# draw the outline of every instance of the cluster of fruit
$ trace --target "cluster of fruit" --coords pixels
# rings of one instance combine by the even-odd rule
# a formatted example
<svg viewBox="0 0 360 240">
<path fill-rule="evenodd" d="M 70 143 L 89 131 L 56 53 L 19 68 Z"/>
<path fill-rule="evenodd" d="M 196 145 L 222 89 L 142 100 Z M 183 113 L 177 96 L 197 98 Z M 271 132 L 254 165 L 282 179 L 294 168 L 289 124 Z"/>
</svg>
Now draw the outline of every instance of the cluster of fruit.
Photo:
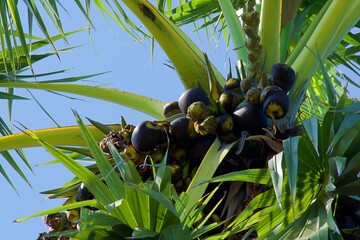
<svg viewBox="0 0 360 240">
<path fill-rule="evenodd" d="M 137 169 L 144 181 L 151 177 L 151 167 L 162 160 L 168 150 L 167 162 L 172 174 L 172 182 L 177 192 L 180 193 L 186 190 L 203 158 L 217 136 L 224 143 L 233 142 L 240 138 L 244 131 L 251 135 L 264 134 L 263 129 L 268 127 L 268 119 L 276 120 L 285 116 L 289 108 L 289 100 L 287 93 L 291 88 L 295 80 L 296 76 L 292 68 L 284 64 L 277 63 L 273 65 L 267 76 L 268 85 L 262 89 L 260 84 L 251 87 L 245 92 L 244 82 L 237 78 L 230 77 L 225 83 L 221 93 L 217 99 L 213 99 L 205 90 L 199 87 L 189 88 L 182 93 L 178 100 L 167 103 L 164 107 L 163 112 L 165 120 L 159 121 L 143 121 L 136 126 L 126 123 L 123 118 L 120 130 L 110 132 L 99 144 L 102 151 L 110 155 L 109 142 L 115 147 L 124 160 L 132 162 Z M 260 147 L 252 142 L 248 152 L 243 151 L 229 154 L 227 161 L 223 161 L 223 165 L 218 168 L 217 174 L 223 174 L 232 171 L 255 167 L 264 167 L 264 157 L 255 156 L 261 161 L 253 161 L 253 156 L 248 155 L 258 151 L 253 149 Z M 49 233 L 57 232 L 76 228 L 79 217 L 80 209 L 75 209 L 46 216 L 45 221 L 50 228 Z M 82 183 L 74 196 L 69 197 L 64 204 L 91 199 L 94 197 Z M 240 159 L 247 159 L 240 163 Z"/>
<path fill-rule="evenodd" d="M 268 128 L 268 118 L 275 120 L 284 117 L 289 108 L 289 100 L 287 93 L 295 81 L 295 73 L 288 65 L 278 63 L 273 65 L 267 76 L 269 85 L 262 89 L 258 86 L 250 87 L 245 94 L 242 82 L 237 78 L 230 77 L 226 82 L 219 99 L 213 99 L 200 87 L 189 88 L 182 93 L 178 100 L 167 103 L 164 107 L 163 112 L 165 120 L 161 121 L 144 121 L 135 126 L 123 123 L 120 131 L 111 131 L 100 143 L 101 149 L 106 153 L 111 154 L 107 143 L 113 144 L 124 159 L 133 163 L 144 180 L 151 176 L 150 166 L 161 161 L 168 148 L 168 157 L 167 162 L 173 173 L 173 182 L 179 192 L 184 190 L 189 182 L 204 156 L 216 137 L 223 142 L 231 142 L 240 138 L 242 132 L 246 131 L 251 134 L 261 134 L 263 128 Z"/>
</svg>

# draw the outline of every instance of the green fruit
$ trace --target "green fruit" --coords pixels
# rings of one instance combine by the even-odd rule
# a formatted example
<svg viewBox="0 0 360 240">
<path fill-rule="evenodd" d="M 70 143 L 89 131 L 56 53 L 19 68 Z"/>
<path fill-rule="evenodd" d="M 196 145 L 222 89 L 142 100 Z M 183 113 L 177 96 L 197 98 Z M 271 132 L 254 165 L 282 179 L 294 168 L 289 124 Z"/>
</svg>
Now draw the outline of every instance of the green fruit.
<svg viewBox="0 0 360 240">
<path fill-rule="evenodd" d="M 268 74 L 268 78 L 277 86 L 281 87 L 285 92 L 288 92 L 292 87 L 295 81 L 296 77 L 296 75 L 294 71 L 290 66 L 285 64 L 277 63 L 272 66 Z"/>
<path fill-rule="evenodd" d="M 194 122 L 197 121 L 201 121 L 203 120 L 211 114 L 209 109 L 204 103 L 200 101 L 196 101 L 189 106 L 187 112 L 187 116 L 191 118 Z"/>
<path fill-rule="evenodd" d="M 209 100 L 208 96 L 205 91 L 201 88 L 191 88 L 184 91 L 179 98 L 178 103 L 181 110 L 186 116 L 188 108 L 192 103 L 199 101 L 203 102 L 205 105 L 209 105 L 210 100 Z"/>
<path fill-rule="evenodd" d="M 287 113 L 289 108 L 290 102 L 288 97 L 285 91 L 281 90 L 282 91 L 276 91 L 272 92 L 264 99 L 263 106 L 263 110 L 266 115 L 270 118 L 279 119 L 284 117 Z"/>
<path fill-rule="evenodd" d="M 177 141 L 185 144 L 191 139 L 197 136 L 198 135 L 195 130 L 194 127 L 194 123 L 191 119 L 184 117 L 180 117 L 170 122 L 169 132 L 171 137 L 175 139 Z"/>
<path fill-rule="evenodd" d="M 164 105 L 163 110 L 163 114 L 165 118 L 168 118 L 177 114 L 181 113 L 181 111 L 179 107 L 178 101 L 171 101 L 173 102 L 169 102 Z"/>
<path fill-rule="evenodd" d="M 251 134 L 255 134 L 261 132 L 261 129 L 267 127 L 267 118 L 265 114 L 264 114 L 262 110 L 261 105 L 254 105 L 250 103 L 243 103 L 239 108 L 234 111 L 233 115 L 234 129 L 233 131 L 235 135 L 240 136 L 240 135 L 242 131 L 247 131 L 251 133 Z"/>
<path fill-rule="evenodd" d="M 209 116 L 202 121 L 198 121 L 194 122 L 194 125 L 195 131 L 201 135 L 216 135 L 216 122 L 214 116 Z"/>
<path fill-rule="evenodd" d="M 164 128 L 155 122 L 151 121 L 144 121 L 136 126 L 132 133 L 131 140 L 132 144 L 138 152 L 143 153 L 148 153 L 154 150 L 156 146 L 160 141 L 166 133 L 165 132 Z"/>
</svg>

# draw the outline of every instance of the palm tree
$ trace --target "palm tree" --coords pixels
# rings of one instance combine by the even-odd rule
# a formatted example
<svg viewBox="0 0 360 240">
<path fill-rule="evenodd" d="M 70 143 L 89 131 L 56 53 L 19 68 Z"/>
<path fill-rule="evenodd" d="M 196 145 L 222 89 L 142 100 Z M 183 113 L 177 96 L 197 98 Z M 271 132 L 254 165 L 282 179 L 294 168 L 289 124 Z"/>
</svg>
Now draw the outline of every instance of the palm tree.
<svg viewBox="0 0 360 240">
<path fill-rule="evenodd" d="M 78 126 L 30 131 L 0 138 L 0 151 L 41 145 L 77 176 L 59 188 L 44 192 L 52 198 L 67 197 L 66 204 L 18 220 L 22 221 L 30 217 L 46 215 L 46 222 L 50 228 L 49 233 L 40 235 L 46 239 L 56 239 L 60 234 L 64 240 L 68 236 L 74 239 L 123 239 L 127 237 L 157 239 L 226 239 L 249 238 L 254 237 L 275 239 L 318 238 L 358 238 L 359 215 L 359 164 L 358 157 L 359 131 L 358 101 L 346 97 L 346 87 L 339 81 L 340 77 L 355 85 L 356 81 L 336 71 L 340 64 L 358 74 L 360 58 L 356 55 L 360 40 L 357 32 L 359 25 L 359 1 L 269 1 L 263 0 L 258 6 L 252 1 L 200 1 L 180 2 L 178 6 L 171 9 L 172 1 L 157 1 L 156 7 L 145 0 L 125 1 L 110 4 L 94 3 L 100 10 L 114 18 L 125 30 L 138 39 L 146 37 L 154 38 L 167 55 L 186 89 L 206 92 L 205 108 L 201 108 L 205 115 L 198 114 L 199 109 L 184 116 L 187 109 L 170 116 L 163 116 L 164 102 L 131 93 L 77 84 L 16 81 L 9 76 L 17 76 L 20 68 L 30 66 L 36 59 L 30 53 L 15 2 L 10 1 L 2 5 L 2 13 L 11 17 L 10 24 L 2 17 L 2 40 L 4 80 L 0 85 L 8 89 L 9 105 L 16 96 L 11 93 L 14 87 L 39 89 L 79 94 L 122 104 L 143 112 L 158 120 L 134 126 L 123 119 L 121 124 L 109 126 L 92 120 L 92 126 L 85 126 L 80 116 L 74 111 Z M 221 31 L 226 39 L 230 36 L 236 55 L 236 68 L 227 77 L 223 77 L 202 51 L 178 27 L 190 23 L 213 32 Z M 223 116 L 230 116 L 236 128 L 245 108 L 264 108 L 268 122 L 255 130 L 251 128 L 228 132 L 225 136 L 211 126 L 219 126 Z M 62 31 L 57 3 L 50 1 L 42 4 L 59 28 L 60 36 L 50 37 L 35 3 L 27 3 L 31 13 L 45 34 L 45 43 L 54 46 L 53 41 L 68 34 Z M 276 74 L 279 67 L 296 72 L 296 81 L 287 95 Z M 175 134 L 175 121 L 188 121 L 198 136 L 195 140 L 183 139 Z M 222 100 L 234 78 L 240 80 L 240 86 L 231 93 L 238 102 L 228 111 Z M 196 162 L 189 156 L 175 160 L 173 154 L 182 154 L 181 146 L 188 152 L 201 152 L 189 145 L 206 147 Z M 143 152 L 138 144 L 148 137 L 164 139 Z M 75 1 L 91 25 L 90 3 Z M 151 33 L 143 32 L 122 7 L 127 7 Z M 83 167 L 77 160 L 88 159 L 97 164 Z M 271 107 L 270 96 L 280 96 L 282 101 L 274 103 L 275 111 Z M 5 40 L 17 35 L 20 47 Z M 256 110 L 260 114 L 245 121 L 257 121 L 264 112 Z M 151 132 L 138 137 L 143 127 Z M 9 128 L 3 123 L 4 133 L 9 134 Z M 21 58 L 24 65 L 17 65 Z"/>
</svg>

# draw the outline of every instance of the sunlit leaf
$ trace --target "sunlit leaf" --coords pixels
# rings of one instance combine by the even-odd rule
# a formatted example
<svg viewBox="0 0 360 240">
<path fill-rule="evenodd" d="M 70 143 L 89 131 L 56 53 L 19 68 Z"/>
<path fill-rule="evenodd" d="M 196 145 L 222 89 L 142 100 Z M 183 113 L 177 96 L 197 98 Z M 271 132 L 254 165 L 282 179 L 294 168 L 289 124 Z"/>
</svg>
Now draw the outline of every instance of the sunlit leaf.
<svg viewBox="0 0 360 240">
<path fill-rule="evenodd" d="M 269 169 L 276 197 L 279 207 L 282 208 L 281 198 L 282 194 L 283 182 L 284 175 L 282 166 L 283 152 L 281 152 L 276 155 L 270 160 L 268 162 Z"/>
</svg>

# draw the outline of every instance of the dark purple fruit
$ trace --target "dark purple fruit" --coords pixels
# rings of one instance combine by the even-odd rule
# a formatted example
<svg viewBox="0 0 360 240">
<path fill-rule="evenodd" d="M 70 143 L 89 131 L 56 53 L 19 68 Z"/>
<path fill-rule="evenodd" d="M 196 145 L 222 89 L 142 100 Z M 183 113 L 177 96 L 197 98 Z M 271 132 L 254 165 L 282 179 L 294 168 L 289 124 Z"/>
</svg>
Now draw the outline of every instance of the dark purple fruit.
<svg viewBox="0 0 360 240">
<path fill-rule="evenodd" d="M 171 121 L 169 129 L 170 136 L 176 140 L 177 141 L 182 143 L 186 143 L 191 139 L 197 136 L 198 135 L 195 130 L 194 127 L 194 122 L 190 119 L 185 117 L 181 117 Z"/>
<path fill-rule="evenodd" d="M 261 131 L 262 128 L 266 128 L 267 126 L 267 118 L 265 114 L 263 113 L 261 105 L 255 105 L 248 103 L 243 103 L 239 108 L 235 110 L 233 114 L 234 130 L 235 135 L 239 136 L 240 135 L 242 131 L 247 131 L 251 133 L 251 134 L 255 134 Z"/>
<path fill-rule="evenodd" d="M 266 115 L 270 118 L 279 119 L 284 117 L 287 113 L 289 109 L 290 102 L 288 96 L 285 91 L 281 90 L 282 91 L 278 91 L 270 92 L 263 102 L 263 110 Z"/>
<path fill-rule="evenodd" d="M 199 101 L 203 102 L 205 105 L 209 105 L 209 101 L 210 103 L 208 96 L 205 91 L 201 88 L 191 88 L 184 91 L 179 98 L 178 103 L 181 110 L 186 116 L 188 108 L 192 103 Z"/>
<path fill-rule="evenodd" d="M 288 92 L 292 87 L 295 81 L 296 77 L 295 71 L 288 65 L 279 63 L 277 63 L 272 66 L 268 74 L 268 78 L 277 86 L 281 87 L 285 92 Z"/>
<path fill-rule="evenodd" d="M 179 107 L 178 101 L 171 101 L 173 102 L 169 102 L 164 105 L 163 110 L 163 114 L 165 118 L 167 118 L 175 115 L 181 113 L 181 111 Z"/>
<path fill-rule="evenodd" d="M 94 196 L 85 185 L 86 184 L 82 183 L 81 184 L 78 189 L 78 191 L 76 195 L 75 200 L 78 202 L 88 200 L 90 200 L 94 198 Z"/>
<path fill-rule="evenodd" d="M 131 140 L 132 144 L 138 152 L 143 153 L 147 153 L 153 151 L 164 135 L 166 135 L 164 128 L 160 125 L 155 122 L 151 121 L 144 121 L 136 126 L 132 133 Z"/>
</svg>

